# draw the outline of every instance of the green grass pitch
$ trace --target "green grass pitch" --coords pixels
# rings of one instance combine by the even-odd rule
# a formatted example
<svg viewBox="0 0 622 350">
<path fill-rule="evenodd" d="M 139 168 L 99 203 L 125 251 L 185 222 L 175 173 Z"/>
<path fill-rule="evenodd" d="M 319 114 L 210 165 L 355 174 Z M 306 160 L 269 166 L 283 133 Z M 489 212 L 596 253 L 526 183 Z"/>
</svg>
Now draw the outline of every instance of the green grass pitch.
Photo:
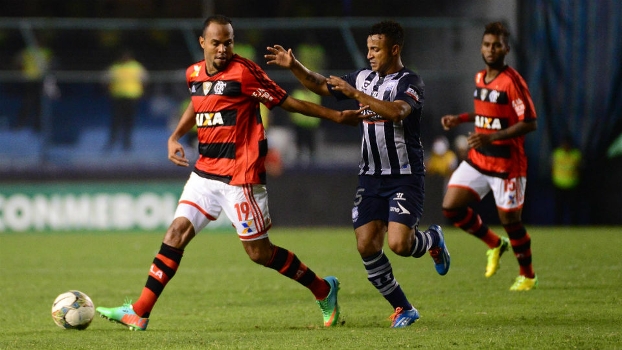
<svg viewBox="0 0 622 350">
<path fill-rule="evenodd" d="M 374 349 L 409 348 L 434 349 L 622 349 L 622 227 L 527 227 L 531 235 L 534 265 L 540 281 L 539 289 L 528 292 L 507 291 L 518 273 L 517 263 L 511 252 L 504 255 L 499 273 L 488 280 L 484 276 L 486 246 L 471 236 L 452 228 L 446 228 L 446 238 L 452 259 L 451 269 L 446 276 L 437 276 L 429 255 L 419 259 L 397 257 L 386 249 L 398 281 L 422 315 L 419 321 L 406 329 L 390 329 L 388 317 L 392 312 L 390 306 L 369 283 L 356 249 L 354 236 L 350 228 L 284 228 L 271 230 L 271 241 L 295 252 L 303 262 L 320 275 L 336 275 L 342 283 L 339 298 L 345 325 L 328 329 L 322 327 L 321 314 L 309 291 L 274 271 L 256 265 L 245 255 L 236 234 L 203 231 L 188 247 L 177 274 L 166 288 L 153 312 L 147 332 L 131 332 L 119 325 L 97 317 L 85 331 L 63 330 L 55 325 L 50 314 L 52 301 L 60 293 L 70 289 L 78 289 L 88 294 L 97 306 L 119 306 L 126 297 L 136 299 L 141 292 L 152 260 L 159 247 L 163 233 L 0 233 L 0 349 Z"/>
</svg>

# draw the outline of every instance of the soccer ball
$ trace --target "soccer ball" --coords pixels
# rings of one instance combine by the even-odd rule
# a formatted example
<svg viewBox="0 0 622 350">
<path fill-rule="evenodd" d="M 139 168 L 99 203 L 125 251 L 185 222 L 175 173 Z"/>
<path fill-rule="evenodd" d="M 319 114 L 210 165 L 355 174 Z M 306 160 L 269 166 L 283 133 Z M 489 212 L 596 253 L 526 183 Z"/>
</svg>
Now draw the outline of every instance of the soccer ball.
<svg viewBox="0 0 622 350">
<path fill-rule="evenodd" d="M 82 330 L 88 327 L 94 317 L 95 311 L 94 305 L 90 297 L 82 292 L 75 290 L 71 290 L 59 295 L 54 301 L 51 312 L 54 322 L 60 327 L 66 329 L 75 329 Z"/>
</svg>

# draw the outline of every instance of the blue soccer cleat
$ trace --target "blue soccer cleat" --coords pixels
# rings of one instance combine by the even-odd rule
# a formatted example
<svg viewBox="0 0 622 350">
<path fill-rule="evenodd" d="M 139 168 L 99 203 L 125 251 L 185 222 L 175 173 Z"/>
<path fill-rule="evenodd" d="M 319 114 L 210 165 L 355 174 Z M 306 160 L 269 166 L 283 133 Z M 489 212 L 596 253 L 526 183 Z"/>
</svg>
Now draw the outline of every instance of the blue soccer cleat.
<svg viewBox="0 0 622 350">
<path fill-rule="evenodd" d="M 439 241 L 437 246 L 431 248 L 429 251 L 430 256 L 433 258 L 435 264 L 435 268 L 439 275 L 445 275 L 449 271 L 450 265 L 450 255 L 446 246 L 442 229 L 439 225 L 431 225 L 428 229 L 428 231 L 435 232 L 439 235 Z"/>
<path fill-rule="evenodd" d="M 412 307 L 412 309 L 408 310 L 404 310 L 399 306 L 395 311 L 388 319 L 392 320 L 391 328 L 401 328 L 406 327 L 417 321 L 420 317 L 419 313 L 416 308 Z"/>
</svg>

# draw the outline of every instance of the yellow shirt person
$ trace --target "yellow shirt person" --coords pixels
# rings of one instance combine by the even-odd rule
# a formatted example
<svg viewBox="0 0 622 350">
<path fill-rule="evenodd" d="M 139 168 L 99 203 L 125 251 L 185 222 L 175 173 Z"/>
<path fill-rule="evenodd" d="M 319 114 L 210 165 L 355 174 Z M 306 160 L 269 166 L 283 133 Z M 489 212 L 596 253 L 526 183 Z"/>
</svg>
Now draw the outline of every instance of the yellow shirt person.
<svg viewBox="0 0 622 350">
<path fill-rule="evenodd" d="M 133 55 L 128 51 L 124 51 L 119 60 L 113 63 L 106 72 L 105 79 L 107 83 L 111 100 L 112 111 L 109 136 L 108 141 L 105 147 L 105 151 L 111 151 L 114 147 L 116 143 L 120 141 L 124 151 L 130 151 L 132 143 L 132 134 L 138 109 L 139 100 L 144 95 L 144 85 L 148 79 L 148 73 L 141 63 L 134 59 Z"/>
<path fill-rule="evenodd" d="M 581 151 L 577 148 L 572 146 L 572 141 L 566 136 L 557 148 L 553 150 L 551 159 L 552 163 L 551 179 L 554 187 L 555 207 L 555 224 L 564 225 L 573 225 L 581 222 L 580 213 L 580 190 L 579 190 L 582 161 L 582 156 Z"/>
<path fill-rule="evenodd" d="M 142 64 L 141 64 L 130 56 L 125 56 L 119 61 L 114 63 L 109 69 L 108 74 L 110 95 L 114 97 L 136 99 L 142 97 L 144 92 L 143 85 L 147 77 L 147 72 Z"/>
</svg>

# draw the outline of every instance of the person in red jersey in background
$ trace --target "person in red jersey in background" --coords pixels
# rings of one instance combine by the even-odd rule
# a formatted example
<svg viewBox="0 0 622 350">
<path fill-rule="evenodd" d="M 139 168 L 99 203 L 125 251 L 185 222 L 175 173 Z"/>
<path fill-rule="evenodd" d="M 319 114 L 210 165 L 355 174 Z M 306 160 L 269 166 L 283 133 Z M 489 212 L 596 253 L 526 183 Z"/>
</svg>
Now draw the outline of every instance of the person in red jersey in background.
<svg viewBox="0 0 622 350">
<path fill-rule="evenodd" d="M 499 268 L 499 258 L 511 245 L 519 265 L 519 275 L 509 290 L 516 291 L 527 291 L 537 287 L 538 280 L 532 266 L 531 239 L 522 222 L 521 216 L 525 192 L 527 168 L 527 160 L 524 149 L 524 135 L 537 129 L 535 109 L 527 85 L 518 72 L 505 63 L 505 57 L 510 51 L 508 30 L 499 21 L 486 25 L 481 44 L 481 51 L 486 67 L 475 75 L 474 112 L 443 116 L 441 120 L 442 125 L 446 131 L 464 122 L 475 122 L 475 131 L 468 136 L 469 151 L 467 160 L 462 162 L 450 178 L 442 206 L 444 215 L 456 226 L 480 239 L 488 246 L 485 277 L 492 277 Z M 501 237 L 492 231 L 473 210 L 469 204 L 482 199 L 489 191 L 493 192 L 500 221 L 509 238 Z"/>
<path fill-rule="evenodd" d="M 122 324 L 133 330 L 146 330 L 153 307 L 168 282 L 176 273 L 185 248 L 197 233 L 224 211 L 234 226 L 248 256 L 256 263 L 275 270 L 308 288 L 313 294 L 322 312 L 325 326 L 338 325 L 340 310 L 337 301 L 339 282 L 333 275 L 321 279 L 291 251 L 275 245 L 269 240 L 268 233 L 272 223 L 268 208 L 265 161 L 268 148 L 260 111 L 260 102 L 271 109 L 279 105 L 285 110 L 356 126 L 366 107 L 356 110 L 338 111 L 293 98 L 269 78 L 259 66 L 251 61 L 234 54 L 234 32 L 230 19 L 220 14 L 206 18 L 199 41 L 204 53 L 204 60 L 191 65 L 185 72 L 192 99 L 168 141 L 168 157 L 175 165 L 188 167 L 189 163 L 179 139 L 197 125 L 199 157 L 181 195 L 173 220 L 164 237 L 161 247 L 151 266 L 146 284 L 138 300 L 113 308 L 98 307 L 97 311 L 105 318 Z"/>
</svg>

